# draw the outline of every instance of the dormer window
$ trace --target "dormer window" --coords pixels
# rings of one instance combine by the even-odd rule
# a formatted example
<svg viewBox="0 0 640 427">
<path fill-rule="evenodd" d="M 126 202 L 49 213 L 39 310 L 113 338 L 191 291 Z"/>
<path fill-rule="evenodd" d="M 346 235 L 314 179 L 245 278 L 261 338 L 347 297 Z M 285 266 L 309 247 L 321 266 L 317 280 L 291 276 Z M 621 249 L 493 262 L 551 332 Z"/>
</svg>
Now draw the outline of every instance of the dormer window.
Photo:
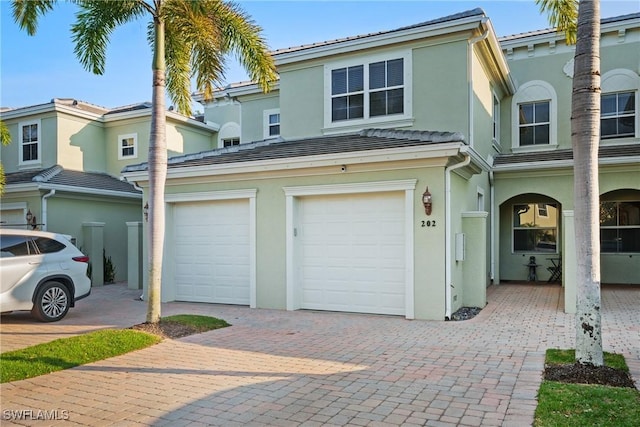
<svg viewBox="0 0 640 427">
<path fill-rule="evenodd" d="M 118 138 L 118 160 L 128 159 L 132 159 L 137 158 L 137 134 L 126 134 L 124 135 L 119 135 Z"/>
<path fill-rule="evenodd" d="M 41 163 L 41 139 L 40 120 L 35 121 L 25 122 L 19 123 L 19 141 L 20 145 L 19 154 L 19 164 L 37 164 Z"/>
</svg>

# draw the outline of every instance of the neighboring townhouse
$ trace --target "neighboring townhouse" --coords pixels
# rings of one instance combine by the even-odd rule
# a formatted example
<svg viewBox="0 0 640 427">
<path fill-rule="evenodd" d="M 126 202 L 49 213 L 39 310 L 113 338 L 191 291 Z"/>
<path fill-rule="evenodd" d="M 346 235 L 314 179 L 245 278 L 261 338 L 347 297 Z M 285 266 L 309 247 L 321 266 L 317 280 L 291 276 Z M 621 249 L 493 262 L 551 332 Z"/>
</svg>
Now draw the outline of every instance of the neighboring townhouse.
<svg viewBox="0 0 640 427">
<path fill-rule="evenodd" d="M 146 103 L 113 109 L 108 109 L 73 99 L 54 99 L 49 103 L 21 108 L 2 110 L 0 118 L 8 125 L 13 143 L 1 149 L 1 158 L 6 174 L 6 188 L 0 204 L 2 227 L 34 228 L 67 234 L 76 238 L 76 244 L 92 257 L 92 281 L 95 286 L 101 284 L 104 259 L 109 257 L 115 269 L 115 281 L 129 280 L 132 287 L 141 286 L 141 271 L 129 271 L 129 233 L 140 234 L 143 211 L 141 190 L 134 185 L 120 179 L 120 171 L 128 164 L 147 160 L 151 105 Z M 167 131 L 170 156 L 211 149 L 217 128 L 169 111 Z"/>
<path fill-rule="evenodd" d="M 555 264 L 563 263 L 566 311 L 572 311 L 575 298 L 575 256 L 573 204 L 573 161 L 570 122 L 574 47 L 566 45 L 562 36 L 550 29 L 501 38 L 501 46 L 518 89 L 510 98 L 500 100 L 501 118 L 500 154 L 495 157 L 492 169 L 495 186 L 494 211 L 494 233 L 496 257 L 495 271 L 500 280 L 522 280 L 522 265 L 527 264 L 530 256 L 535 256 L 541 279 L 547 279 Z M 640 13 L 613 18 L 603 19 L 601 23 L 601 139 L 599 153 L 601 264 L 601 283 L 640 284 L 640 82 Z"/>
</svg>

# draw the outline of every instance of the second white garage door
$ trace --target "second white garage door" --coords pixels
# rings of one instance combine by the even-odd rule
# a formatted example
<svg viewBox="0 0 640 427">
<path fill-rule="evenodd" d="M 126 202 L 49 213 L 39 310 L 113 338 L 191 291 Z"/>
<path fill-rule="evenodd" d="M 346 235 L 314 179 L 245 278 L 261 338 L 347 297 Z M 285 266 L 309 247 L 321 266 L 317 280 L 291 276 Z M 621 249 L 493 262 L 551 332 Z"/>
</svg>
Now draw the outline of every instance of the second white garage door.
<svg viewBox="0 0 640 427">
<path fill-rule="evenodd" d="M 398 192 L 302 197 L 298 199 L 298 223 L 296 240 L 298 269 L 298 282 L 301 308 L 338 311 L 401 315 L 405 315 L 405 264 L 404 193 Z"/>
<path fill-rule="evenodd" d="M 176 300 L 181 301 L 219 303 L 249 305 L 250 299 L 249 212 L 249 202 L 245 199 L 204 202 L 182 203 L 175 204 L 173 216 L 174 228 L 174 241 L 165 243 L 174 246 L 174 277 Z"/>
</svg>

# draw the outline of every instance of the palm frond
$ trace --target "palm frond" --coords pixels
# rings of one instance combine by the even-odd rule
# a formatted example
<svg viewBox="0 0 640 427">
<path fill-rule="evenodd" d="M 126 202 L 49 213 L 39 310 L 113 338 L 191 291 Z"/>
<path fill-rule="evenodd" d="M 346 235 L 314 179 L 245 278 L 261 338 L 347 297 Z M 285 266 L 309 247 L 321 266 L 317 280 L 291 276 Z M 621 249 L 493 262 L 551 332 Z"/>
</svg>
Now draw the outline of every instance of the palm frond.
<svg viewBox="0 0 640 427">
<path fill-rule="evenodd" d="M 579 2 L 578 0 L 535 0 L 540 8 L 540 12 L 547 14 L 550 25 L 557 29 L 558 32 L 564 32 L 566 41 L 569 44 L 575 44 L 577 35 L 578 6 Z"/>
<path fill-rule="evenodd" d="M 39 17 L 44 15 L 48 12 L 52 10 L 57 0 L 14 0 L 12 4 L 12 9 L 14 20 L 22 30 L 25 30 L 29 35 L 33 35 L 37 32 L 38 21 Z"/>
<path fill-rule="evenodd" d="M 72 37 L 75 44 L 74 52 L 85 69 L 99 75 L 104 74 L 107 47 L 111 33 L 117 27 L 144 15 L 147 10 L 141 0 L 113 0 L 93 1 L 85 0 L 77 2 L 80 8 L 76 16 L 77 20 L 72 26 Z"/>
</svg>

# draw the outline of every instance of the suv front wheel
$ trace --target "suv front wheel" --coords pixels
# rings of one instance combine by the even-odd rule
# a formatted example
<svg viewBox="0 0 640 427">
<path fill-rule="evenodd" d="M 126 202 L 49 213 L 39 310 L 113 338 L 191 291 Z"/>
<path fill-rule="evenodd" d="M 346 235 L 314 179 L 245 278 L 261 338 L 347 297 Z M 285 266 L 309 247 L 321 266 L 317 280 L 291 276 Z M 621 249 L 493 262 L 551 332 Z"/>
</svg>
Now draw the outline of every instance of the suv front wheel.
<svg viewBox="0 0 640 427">
<path fill-rule="evenodd" d="M 70 307 L 70 293 L 67 287 L 61 283 L 56 281 L 49 281 L 42 286 L 38 292 L 34 301 L 34 305 L 31 312 L 34 317 L 43 322 L 52 322 L 60 320 L 66 315 Z"/>
</svg>

